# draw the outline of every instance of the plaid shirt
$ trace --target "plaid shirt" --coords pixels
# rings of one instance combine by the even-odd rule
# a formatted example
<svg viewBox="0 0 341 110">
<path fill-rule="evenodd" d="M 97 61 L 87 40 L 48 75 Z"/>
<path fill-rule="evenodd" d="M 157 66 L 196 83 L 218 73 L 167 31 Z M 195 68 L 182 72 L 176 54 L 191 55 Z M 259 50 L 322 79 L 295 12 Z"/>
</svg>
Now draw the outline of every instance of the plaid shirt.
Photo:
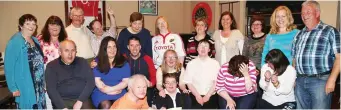
<svg viewBox="0 0 341 110">
<path fill-rule="evenodd" d="M 332 68 L 334 63 L 335 55 L 335 54 L 340 53 L 340 33 L 333 27 L 323 23 L 321 20 L 320 22 L 313 30 L 309 31 L 307 31 L 307 27 L 303 28 L 295 37 L 292 44 L 292 55 L 295 60 L 295 68 L 298 74 L 317 74 L 329 71 L 331 71 Z"/>
</svg>

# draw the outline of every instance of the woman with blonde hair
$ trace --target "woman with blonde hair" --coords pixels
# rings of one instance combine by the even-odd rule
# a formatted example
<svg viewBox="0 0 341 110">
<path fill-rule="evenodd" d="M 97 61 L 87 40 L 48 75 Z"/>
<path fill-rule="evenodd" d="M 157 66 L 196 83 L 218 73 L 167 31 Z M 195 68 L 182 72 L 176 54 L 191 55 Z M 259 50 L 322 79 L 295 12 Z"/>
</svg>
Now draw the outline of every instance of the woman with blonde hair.
<svg viewBox="0 0 341 110">
<path fill-rule="evenodd" d="M 159 16 L 156 20 L 156 30 L 155 34 L 156 34 L 152 39 L 153 55 L 153 59 L 155 67 L 156 68 L 157 68 L 161 65 L 163 56 L 166 50 L 173 50 L 178 54 L 176 55 L 179 56 L 179 59 L 182 64 L 184 60 L 184 58 L 186 55 L 184 48 L 184 45 L 181 37 L 177 34 L 172 33 L 169 28 L 169 24 L 164 16 Z"/>
<path fill-rule="evenodd" d="M 163 75 L 166 74 L 176 74 L 177 78 L 176 79 L 178 83 L 179 81 L 179 85 L 181 92 L 186 93 L 190 92 L 186 89 L 185 83 L 184 85 L 183 80 L 183 78 L 185 71 L 183 67 L 182 68 L 182 64 L 178 58 L 178 56 L 175 50 L 167 50 L 164 52 L 163 59 L 162 63 L 160 67 L 160 68 L 157 69 L 156 76 L 156 82 L 157 80 L 156 88 L 158 89 L 159 93 L 160 96 L 165 97 L 165 93 L 163 85 Z"/>
<path fill-rule="evenodd" d="M 292 58 L 291 55 L 291 44 L 295 35 L 300 31 L 296 29 L 296 25 L 294 24 L 294 20 L 291 12 L 289 8 L 285 6 L 280 6 L 276 8 L 271 17 L 270 22 L 271 28 L 269 33 L 266 38 L 262 54 L 261 66 L 262 65 L 265 63 L 265 57 L 267 53 L 271 50 L 276 48 L 282 51 L 289 60 L 291 65 Z"/>
</svg>

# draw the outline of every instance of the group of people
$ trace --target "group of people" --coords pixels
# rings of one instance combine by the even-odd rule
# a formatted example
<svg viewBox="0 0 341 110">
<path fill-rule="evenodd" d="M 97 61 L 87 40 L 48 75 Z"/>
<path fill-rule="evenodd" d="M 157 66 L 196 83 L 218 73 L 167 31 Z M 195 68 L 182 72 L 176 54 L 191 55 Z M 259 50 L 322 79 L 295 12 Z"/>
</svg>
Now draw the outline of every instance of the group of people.
<svg viewBox="0 0 341 110">
<path fill-rule="evenodd" d="M 328 109 L 331 103 L 331 94 L 334 90 L 336 80 L 340 71 L 340 34 L 335 28 L 324 23 L 320 19 L 320 7 L 317 1 L 307 1 L 302 4 L 302 17 L 305 27 L 301 30 L 296 29 L 290 8 L 281 5 L 275 9 L 271 17 L 270 23 L 271 27 L 269 34 L 264 33 L 265 22 L 260 16 L 253 17 L 251 29 L 252 35 L 245 37 L 237 28 L 236 21 L 232 13 L 227 11 L 222 13 L 219 20 L 219 28 L 211 37 L 206 33 L 208 26 L 206 20 L 202 18 L 197 19 L 195 23 L 196 34 L 188 40 L 185 49 L 181 37 L 170 30 L 170 25 L 165 17 L 161 16 L 156 19 L 156 34 L 152 37 L 149 31 L 143 27 L 144 19 L 142 14 L 135 12 L 130 15 L 130 26 L 122 30 L 117 37 L 114 11 L 108 8 L 110 22 L 110 30 L 104 31 L 101 22 L 97 20 L 92 21 L 88 27 L 83 26 L 84 14 L 83 10 L 77 6 L 73 8 L 70 15 L 71 23 L 66 29 L 58 16 L 50 16 L 46 22 L 41 32 L 37 37 L 32 36 L 36 29 L 36 18 L 30 14 L 25 14 L 19 18 L 19 31 L 12 36 L 7 45 L 5 53 L 5 72 L 8 88 L 15 98 L 18 108 L 27 109 L 69 109 L 92 108 L 91 106 L 101 109 L 145 109 L 149 108 L 164 109 L 174 108 L 193 109 L 250 109 L 254 108 L 265 109 Z"/>
</svg>

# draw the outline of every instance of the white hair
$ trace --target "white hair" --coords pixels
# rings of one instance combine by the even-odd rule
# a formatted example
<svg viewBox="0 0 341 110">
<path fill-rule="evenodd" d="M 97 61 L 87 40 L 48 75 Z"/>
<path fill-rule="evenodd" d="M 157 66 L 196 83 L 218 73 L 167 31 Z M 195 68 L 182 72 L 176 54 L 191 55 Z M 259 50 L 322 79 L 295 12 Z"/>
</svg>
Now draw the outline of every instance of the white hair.
<svg viewBox="0 0 341 110">
<path fill-rule="evenodd" d="M 311 5 L 312 6 L 318 11 L 320 12 L 320 4 L 316 1 L 312 0 L 308 0 L 302 3 L 302 7 L 305 6 Z"/>
<path fill-rule="evenodd" d="M 134 85 L 136 80 L 139 79 L 144 79 L 147 86 L 149 85 L 148 79 L 143 75 L 141 74 L 136 74 L 132 76 L 131 76 L 128 81 L 128 89 L 133 87 L 133 85 Z"/>
<path fill-rule="evenodd" d="M 77 11 L 81 11 L 81 12 L 83 16 L 84 12 L 82 8 L 78 7 L 73 7 L 70 12 L 70 16 L 71 16 Z"/>
</svg>

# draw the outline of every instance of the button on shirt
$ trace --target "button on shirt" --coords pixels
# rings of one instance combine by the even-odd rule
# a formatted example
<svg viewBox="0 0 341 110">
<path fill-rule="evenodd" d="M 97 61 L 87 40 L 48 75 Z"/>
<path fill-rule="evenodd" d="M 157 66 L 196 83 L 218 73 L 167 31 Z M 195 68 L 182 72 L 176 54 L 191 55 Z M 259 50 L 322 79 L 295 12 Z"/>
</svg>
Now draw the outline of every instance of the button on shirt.
<svg viewBox="0 0 341 110">
<path fill-rule="evenodd" d="M 323 23 L 321 20 L 320 22 L 315 28 L 308 32 L 307 27 L 306 27 L 296 35 L 292 44 L 292 55 L 295 60 L 295 68 L 299 75 L 300 74 L 316 74 L 326 72 L 331 70 L 332 69 L 335 58 L 335 54 L 340 53 L 340 33 L 333 27 Z"/>
</svg>

